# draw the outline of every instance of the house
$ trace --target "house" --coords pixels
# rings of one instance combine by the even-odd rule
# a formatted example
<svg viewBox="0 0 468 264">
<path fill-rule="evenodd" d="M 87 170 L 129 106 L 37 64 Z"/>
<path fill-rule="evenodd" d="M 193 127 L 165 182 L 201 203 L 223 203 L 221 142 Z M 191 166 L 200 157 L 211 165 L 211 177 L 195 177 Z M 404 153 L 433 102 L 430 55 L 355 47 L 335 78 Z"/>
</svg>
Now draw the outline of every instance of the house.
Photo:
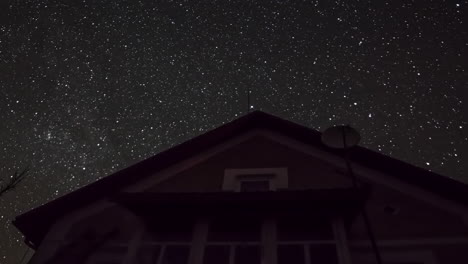
<svg viewBox="0 0 468 264">
<path fill-rule="evenodd" d="M 227 264 L 270 263 L 274 264 L 353 263 L 367 264 L 378 263 L 405 264 L 468 263 L 468 187 L 464 184 L 361 147 L 355 147 L 349 157 L 359 184 L 356 188 L 352 183 L 341 150 L 330 149 L 321 143 L 321 133 L 257 110 L 233 121 L 23 214 L 17 217 L 13 223 L 24 235 L 26 244 L 35 250 L 30 264 L 57 263 L 75 263 L 102 264 L 106 263 Z"/>
</svg>

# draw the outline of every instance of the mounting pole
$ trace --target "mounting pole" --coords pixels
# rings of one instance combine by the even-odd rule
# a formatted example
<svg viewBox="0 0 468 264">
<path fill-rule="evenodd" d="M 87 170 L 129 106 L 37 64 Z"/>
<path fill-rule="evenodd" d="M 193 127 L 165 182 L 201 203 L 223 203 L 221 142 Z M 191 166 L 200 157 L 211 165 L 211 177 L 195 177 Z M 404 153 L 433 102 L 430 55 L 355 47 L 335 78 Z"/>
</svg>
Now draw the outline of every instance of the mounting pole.
<svg viewBox="0 0 468 264">
<path fill-rule="evenodd" d="M 248 86 L 247 91 L 247 115 L 250 111 L 250 86 Z"/>
<path fill-rule="evenodd" d="M 337 149 L 343 149 L 344 153 L 344 157 L 346 164 L 348 175 L 351 178 L 353 187 L 355 189 L 359 188 L 358 184 L 359 184 L 358 180 L 353 170 L 350 159 L 350 150 L 353 146 L 357 145 L 360 140 L 360 136 L 359 133 L 348 125 L 342 126 L 337 126 L 329 128 L 322 134 L 322 142 L 329 147 Z M 369 237 L 371 241 L 371 245 L 374 252 L 377 264 L 382 264 L 381 255 L 376 242 L 375 235 L 372 228 L 366 209 L 366 205 L 364 205 L 361 212 L 363 217 L 365 227 L 367 231 Z"/>
<path fill-rule="evenodd" d="M 365 206 L 364 207 L 362 211 L 362 214 L 366 228 L 369 238 L 370 238 L 372 247 L 375 253 L 376 260 L 378 264 L 382 264 L 382 261 L 380 251 L 378 248 L 375 237 Z M 349 127 L 351 126 L 347 125 L 342 127 L 343 143 L 344 150 L 345 152 L 345 159 L 349 175 L 350 176 L 352 180 L 353 188 L 358 188 L 358 182 L 356 177 L 353 171 L 350 160 L 349 159 L 350 148 L 348 148 L 346 140 L 345 128 L 351 128 Z"/>
</svg>

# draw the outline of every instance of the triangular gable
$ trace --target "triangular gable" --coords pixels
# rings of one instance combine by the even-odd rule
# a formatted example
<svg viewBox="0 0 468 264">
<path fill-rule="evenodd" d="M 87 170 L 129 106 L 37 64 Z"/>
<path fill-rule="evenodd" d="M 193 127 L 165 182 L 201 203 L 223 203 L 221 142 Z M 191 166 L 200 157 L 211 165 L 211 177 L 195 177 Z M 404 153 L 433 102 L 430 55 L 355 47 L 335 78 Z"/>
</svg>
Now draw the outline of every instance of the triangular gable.
<svg viewBox="0 0 468 264">
<path fill-rule="evenodd" d="M 188 161 L 185 166 L 176 166 L 172 173 L 155 175 L 144 180 L 128 190 L 132 192 L 206 192 L 222 191 L 223 178 L 227 170 L 263 170 L 260 168 L 285 168 L 289 184 L 287 189 L 294 190 L 299 190 L 307 188 L 316 189 L 347 188 L 352 187 L 351 179 L 343 174 L 341 167 L 317 157 L 292 148 L 269 136 L 269 131 L 256 130 L 239 142 L 235 140 L 230 144 L 215 147 L 208 153 L 201 153 L 192 161 Z"/>
</svg>

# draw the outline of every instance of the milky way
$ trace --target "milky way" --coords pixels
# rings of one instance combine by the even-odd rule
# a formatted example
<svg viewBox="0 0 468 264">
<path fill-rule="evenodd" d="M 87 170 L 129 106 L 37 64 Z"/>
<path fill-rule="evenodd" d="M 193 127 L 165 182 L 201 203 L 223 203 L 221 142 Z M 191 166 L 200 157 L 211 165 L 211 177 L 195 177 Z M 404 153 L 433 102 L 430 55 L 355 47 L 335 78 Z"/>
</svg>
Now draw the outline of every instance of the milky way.
<svg viewBox="0 0 468 264">
<path fill-rule="evenodd" d="M 467 74 L 468 41 L 467 1 L 293 1 L 169 1 L 162 3 L 131 1 L 56 1 L 16 1 L 0 6 L 0 161 L 0 174 L 7 175 L 18 169 L 30 167 L 29 177 L 15 190 L 0 198 L 0 263 L 18 263 L 25 250 L 21 236 L 9 222 L 19 214 L 240 116 L 247 111 L 246 92 L 251 89 L 251 106 L 320 131 L 333 124 L 348 123 L 360 130 L 364 146 L 421 167 L 466 182 L 468 169 Z"/>
</svg>

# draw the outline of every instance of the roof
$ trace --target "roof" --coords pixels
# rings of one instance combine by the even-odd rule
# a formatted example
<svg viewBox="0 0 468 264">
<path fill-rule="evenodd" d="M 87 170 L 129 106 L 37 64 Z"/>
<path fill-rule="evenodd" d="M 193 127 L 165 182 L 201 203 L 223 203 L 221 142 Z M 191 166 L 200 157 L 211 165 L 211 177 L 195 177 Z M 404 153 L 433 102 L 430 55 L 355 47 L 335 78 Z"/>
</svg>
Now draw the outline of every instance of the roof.
<svg viewBox="0 0 468 264">
<path fill-rule="evenodd" d="M 51 226 L 57 219 L 70 212 L 99 199 L 113 195 L 126 186 L 130 185 L 158 171 L 166 168 L 209 148 L 213 147 L 235 136 L 256 128 L 272 130 L 279 133 L 332 154 L 341 155 L 340 150 L 332 150 L 321 143 L 321 133 L 306 127 L 260 111 L 254 111 L 219 127 L 144 160 L 52 201 L 16 217 L 13 223 L 24 235 L 26 241 L 34 247 L 38 246 Z M 351 161 L 379 171 L 384 171 L 396 178 L 409 184 L 415 185 L 442 196 L 448 199 L 468 206 L 468 186 L 462 183 L 441 175 L 423 169 L 381 154 L 362 147 L 354 147 Z"/>
</svg>

